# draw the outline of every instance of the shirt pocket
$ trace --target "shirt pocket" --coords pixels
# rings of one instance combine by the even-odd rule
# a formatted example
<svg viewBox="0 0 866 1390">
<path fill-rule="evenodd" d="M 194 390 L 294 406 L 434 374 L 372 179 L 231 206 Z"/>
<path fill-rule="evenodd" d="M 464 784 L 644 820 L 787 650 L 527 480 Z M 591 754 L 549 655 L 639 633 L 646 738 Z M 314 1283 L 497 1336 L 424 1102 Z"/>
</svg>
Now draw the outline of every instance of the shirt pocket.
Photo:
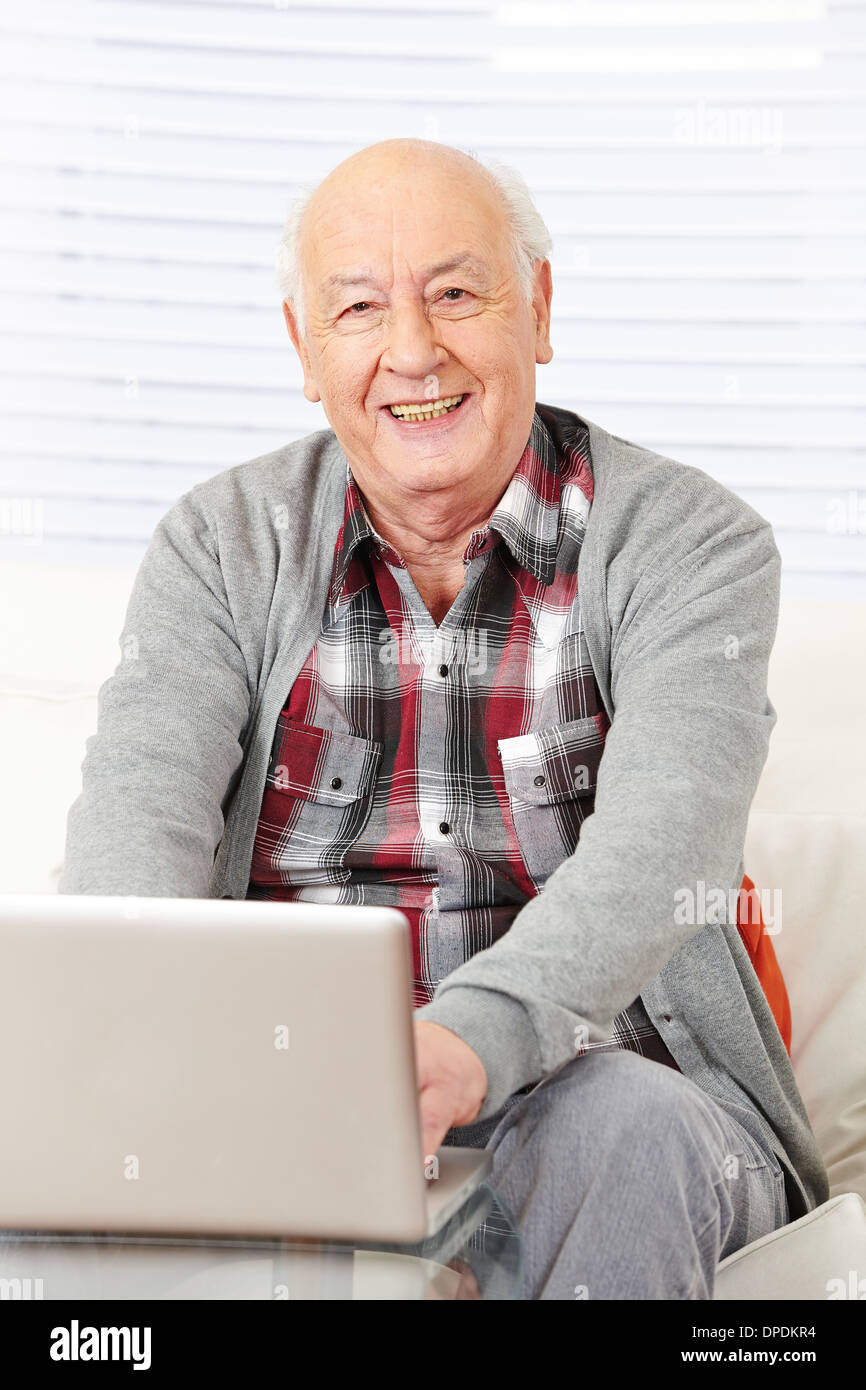
<svg viewBox="0 0 866 1390">
<path fill-rule="evenodd" d="M 379 742 L 316 726 L 292 723 L 281 714 L 272 746 L 253 854 L 253 876 L 258 882 L 301 883 L 336 883 L 348 881 L 349 871 L 343 868 L 344 856 L 363 830 L 370 815 L 383 745 Z"/>
<path fill-rule="evenodd" d="M 576 849 L 582 824 L 593 811 L 598 776 L 609 720 L 603 713 L 547 727 L 531 733 L 497 741 L 514 829 L 526 870 L 539 890 L 550 875 Z"/>
</svg>

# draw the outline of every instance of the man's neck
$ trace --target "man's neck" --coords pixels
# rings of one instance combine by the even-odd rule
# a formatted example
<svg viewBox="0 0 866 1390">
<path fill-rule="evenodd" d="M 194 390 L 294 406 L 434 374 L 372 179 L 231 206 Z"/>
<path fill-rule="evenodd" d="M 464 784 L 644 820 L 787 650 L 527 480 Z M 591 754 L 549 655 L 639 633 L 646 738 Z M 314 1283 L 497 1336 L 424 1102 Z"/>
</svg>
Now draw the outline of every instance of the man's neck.
<svg viewBox="0 0 866 1390">
<path fill-rule="evenodd" d="M 473 495 L 464 489 L 431 495 L 387 496 L 355 479 L 367 513 L 377 533 L 399 553 L 409 567 L 433 570 L 447 568 L 455 561 L 460 561 L 474 531 L 485 527 L 510 481 L 512 474 L 493 487 Z"/>
<path fill-rule="evenodd" d="M 383 508 L 362 491 L 365 509 L 378 535 L 392 546 L 404 562 L 420 595 L 437 626 L 451 607 L 465 580 L 464 554 L 474 531 L 485 528 L 506 485 L 507 481 L 497 495 L 473 506 L 465 497 L 450 504 L 439 498 L 409 509 L 386 504 Z"/>
</svg>

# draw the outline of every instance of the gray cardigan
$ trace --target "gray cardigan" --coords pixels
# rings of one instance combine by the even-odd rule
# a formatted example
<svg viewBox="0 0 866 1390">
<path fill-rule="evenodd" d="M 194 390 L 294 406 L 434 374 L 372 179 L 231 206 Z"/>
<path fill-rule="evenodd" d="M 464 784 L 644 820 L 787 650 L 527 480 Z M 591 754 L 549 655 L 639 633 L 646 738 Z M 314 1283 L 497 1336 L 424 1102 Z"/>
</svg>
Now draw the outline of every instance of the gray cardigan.
<svg viewBox="0 0 866 1390">
<path fill-rule="evenodd" d="M 639 995 L 683 1073 L 715 1098 L 754 1106 L 785 1171 L 792 1220 L 828 1198 L 826 1172 L 777 1027 L 735 924 L 681 923 L 674 894 L 740 887 L 747 819 L 777 715 L 767 695 L 767 666 L 777 623 L 780 557 L 768 522 L 705 472 L 664 458 L 589 425 L 595 492 L 579 562 L 579 598 L 590 657 L 611 723 L 598 776 L 594 812 L 582 827 L 578 849 L 519 912 L 506 936 L 453 971 L 417 1016 L 445 1024 L 474 1048 L 487 1069 L 489 1088 L 479 1119 L 492 1117 L 512 1092 L 557 1070 L 574 1056 L 575 1037 L 606 1038 L 613 1018 Z M 273 732 L 289 691 L 317 636 L 344 503 L 346 458 L 332 430 L 322 430 L 194 486 L 159 522 L 136 577 L 121 638 L 122 660 L 99 692 L 97 732 L 87 742 L 82 791 L 69 813 L 61 893 L 244 898 Z"/>
</svg>

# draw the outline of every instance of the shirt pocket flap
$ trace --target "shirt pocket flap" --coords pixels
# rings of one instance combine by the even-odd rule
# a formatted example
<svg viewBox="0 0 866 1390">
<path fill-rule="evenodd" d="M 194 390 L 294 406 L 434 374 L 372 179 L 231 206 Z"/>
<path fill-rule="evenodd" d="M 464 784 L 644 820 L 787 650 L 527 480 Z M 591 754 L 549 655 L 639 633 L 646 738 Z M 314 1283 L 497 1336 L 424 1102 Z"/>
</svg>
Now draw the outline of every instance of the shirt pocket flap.
<svg viewBox="0 0 866 1390">
<path fill-rule="evenodd" d="M 602 713 L 562 724 L 551 725 L 532 733 L 498 741 L 506 788 L 513 801 L 530 805 L 549 805 L 594 793 L 609 722 Z"/>
<path fill-rule="evenodd" d="M 327 805 L 344 806 L 364 796 L 372 787 L 382 754 L 382 743 L 310 725 L 291 723 L 281 715 L 267 772 L 267 785 L 287 795 Z"/>
</svg>

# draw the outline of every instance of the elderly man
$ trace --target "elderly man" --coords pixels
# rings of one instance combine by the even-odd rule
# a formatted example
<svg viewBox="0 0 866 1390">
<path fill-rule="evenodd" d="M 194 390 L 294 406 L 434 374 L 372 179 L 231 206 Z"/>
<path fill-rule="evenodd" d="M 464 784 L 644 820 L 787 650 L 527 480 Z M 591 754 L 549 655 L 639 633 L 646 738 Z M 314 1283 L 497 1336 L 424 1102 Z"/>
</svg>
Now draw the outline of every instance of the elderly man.
<svg viewBox="0 0 866 1390">
<path fill-rule="evenodd" d="M 395 905 L 412 929 L 419 1090 L 426 1153 L 442 1142 L 491 1145 L 496 1186 L 521 1223 L 530 1298 L 710 1299 L 719 1259 L 827 1199 L 827 1177 L 790 1067 L 785 990 L 743 870 L 745 825 L 775 718 L 765 686 L 778 606 L 779 556 L 767 521 L 708 476 L 625 442 L 567 410 L 536 403 L 535 365 L 551 360 L 549 236 L 520 178 L 441 144 L 398 139 L 364 149 L 335 168 L 288 222 L 283 251 L 284 314 L 311 402 L 321 401 L 331 427 L 220 475 L 183 496 L 158 526 L 138 575 L 123 635 L 124 659 L 101 693 L 99 730 L 84 761 L 84 790 L 71 811 L 62 892 L 241 897 Z"/>
</svg>

